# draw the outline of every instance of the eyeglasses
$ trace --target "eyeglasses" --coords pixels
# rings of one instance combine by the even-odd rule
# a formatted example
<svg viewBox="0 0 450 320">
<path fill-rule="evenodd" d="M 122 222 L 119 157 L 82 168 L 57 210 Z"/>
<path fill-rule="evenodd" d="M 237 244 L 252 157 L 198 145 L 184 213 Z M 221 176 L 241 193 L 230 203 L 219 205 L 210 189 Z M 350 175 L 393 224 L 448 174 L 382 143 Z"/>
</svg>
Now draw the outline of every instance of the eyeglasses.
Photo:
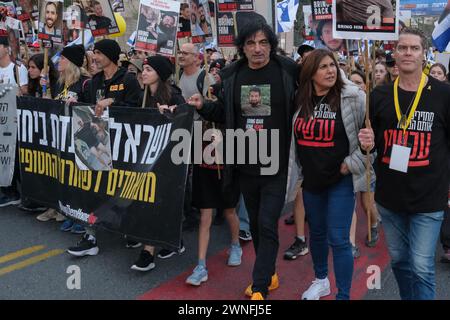
<svg viewBox="0 0 450 320">
<path fill-rule="evenodd" d="M 396 49 L 399 53 L 403 54 L 409 51 L 410 50 L 413 54 L 420 53 L 422 51 L 422 47 L 418 45 L 414 46 L 410 46 L 398 45 Z"/>
</svg>

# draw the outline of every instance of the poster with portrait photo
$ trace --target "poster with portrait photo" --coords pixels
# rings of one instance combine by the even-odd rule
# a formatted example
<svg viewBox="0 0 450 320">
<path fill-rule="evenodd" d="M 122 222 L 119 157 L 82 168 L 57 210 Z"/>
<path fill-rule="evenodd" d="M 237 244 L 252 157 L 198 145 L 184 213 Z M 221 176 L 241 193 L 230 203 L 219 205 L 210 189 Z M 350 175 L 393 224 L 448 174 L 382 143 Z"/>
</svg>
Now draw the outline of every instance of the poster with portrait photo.
<svg viewBox="0 0 450 320">
<path fill-rule="evenodd" d="M 64 22 L 65 20 L 64 29 L 64 39 L 66 43 L 71 42 L 77 39 L 81 34 L 81 30 L 86 28 L 87 22 L 87 17 L 84 13 L 83 9 L 80 4 L 75 4 L 68 7 L 64 13 Z"/>
<path fill-rule="evenodd" d="M 20 31 L 18 30 L 7 27 L 7 34 L 9 46 L 11 49 L 10 53 L 11 61 L 15 62 L 16 63 L 21 63 L 20 54 Z"/>
<path fill-rule="evenodd" d="M 189 0 L 181 0 L 180 3 L 180 10 L 178 28 L 177 38 L 182 38 L 191 37 L 191 22 L 190 13 Z"/>
<path fill-rule="evenodd" d="M 191 25 L 192 43 L 202 43 L 208 41 L 205 39 L 211 38 L 212 36 L 211 17 L 210 17 L 208 0 L 189 0 L 191 19 Z"/>
<path fill-rule="evenodd" d="M 80 0 L 81 3 L 88 20 L 89 27 L 94 37 L 103 36 L 110 34 L 118 33 L 119 29 L 109 0 Z"/>
<path fill-rule="evenodd" d="M 247 11 L 254 11 L 255 7 L 254 6 L 254 0 L 223 0 L 218 0 L 218 4 L 217 2 L 219 12 L 228 12 Z"/>
<path fill-rule="evenodd" d="M 304 20 L 304 24 L 303 37 L 307 40 L 314 40 L 313 23 L 313 18 L 311 6 L 307 5 L 303 5 Z"/>
<path fill-rule="evenodd" d="M 38 38 L 42 40 L 55 42 L 56 43 L 62 43 L 63 21 L 63 1 L 58 1 L 53 0 L 49 1 L 40 1 L 39 16 L 39 21 Z"/>
<path fill-rule="evenodd" d="M 175 56 L 177 34 L 178 28 L 178 21 L 180 10 L 180 4 L 178 1 L 170 0 L 142 0 L 141 2 L 139 14 L 137 36 L 136 35 L 135 49 L 150 52 L 172 57 Z"/>
<path fill-rule="evenodd" d="M 233 17 L 233 13 L 229 12 L 217 12 L 217 39 L 218 47 L 234 47 L 235 33 L 235 27 L 234 25 L 235 21 Z"/>
<path fill-rule="evenodd" d="M 311 6 L 312 16 L 314 21 L 327 20 L 331 20 L 332 18 L 332 0 L 312 0 L 311 2 Z"/>
<path fill-rule="evenodd" d="M 332 13 L 335 18 L 333 21 L 333 36 L 337 38 L 348 39 L 387 40 L 398 40 L 399 21 L 399 0 L 361 0 L 357 1 L 351 0 L 333 0 L 332 7 Z"/>
<path fill-rule="evenodd" d="M 107 107 L 100 117 L 95 116 L 95 106 L 73 106 L 72 111 L 72 126 L 73 138 L 75 149 L 75 158 L 77 166 L 80 170 L 103 171 L 109 171 L 113 169 L 111 151 L 109 119 L 109 111 Z"/>
<path fill-rule="evenodd" d="M 243 117 L 262 117 L 271 115 L 271 88 L 269 84 L 265 84 L 263 85 L 247 85 L 241 86 L 241 113 Z"/>
<path fill-rule="evenodd" d="M 17 19 L 22 20 L 20 21 L 34 20 L 38 20 L 39 16 L 38 0 L 14 0 L 14 2 L 16 9 Z"/>
</svg>

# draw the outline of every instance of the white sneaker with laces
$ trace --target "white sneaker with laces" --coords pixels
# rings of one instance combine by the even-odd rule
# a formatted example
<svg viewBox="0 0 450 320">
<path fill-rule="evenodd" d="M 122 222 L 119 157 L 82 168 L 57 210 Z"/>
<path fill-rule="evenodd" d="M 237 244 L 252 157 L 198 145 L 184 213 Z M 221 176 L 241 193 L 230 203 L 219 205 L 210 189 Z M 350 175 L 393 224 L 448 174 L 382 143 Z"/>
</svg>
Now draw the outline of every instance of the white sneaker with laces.
<svg viewBox="0 0 450 320">
<path fill-rule="evenodd" d="M 311 286 L 304 292 L 302 296 L 302 300 L 318 300 L 322 297 L 324 297 L 330 295 L 331 291 L 330 290 L 330 283 L 327 277 L 326 279 L 316 279 L 313 281 Z"/>
</svg>

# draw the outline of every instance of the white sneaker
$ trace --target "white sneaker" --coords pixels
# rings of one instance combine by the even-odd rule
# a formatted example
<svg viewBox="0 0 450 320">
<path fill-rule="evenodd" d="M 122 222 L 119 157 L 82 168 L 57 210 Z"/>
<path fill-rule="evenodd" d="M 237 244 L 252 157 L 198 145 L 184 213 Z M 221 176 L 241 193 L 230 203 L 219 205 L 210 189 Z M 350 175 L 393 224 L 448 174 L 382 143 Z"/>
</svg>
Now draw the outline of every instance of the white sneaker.
<svg viewBox="0 0 450 320">
<path fill-rule="evenodd" d="M 317 279 L 313 281 L 311 286 L 304 292 L 302 296 L 302 300 L 318 300 L 322 297 L 324 297 L 330 295 L 331 291 L 330 290 L 330 283 L 327 277 L 324 279 Z"/>
</svg>

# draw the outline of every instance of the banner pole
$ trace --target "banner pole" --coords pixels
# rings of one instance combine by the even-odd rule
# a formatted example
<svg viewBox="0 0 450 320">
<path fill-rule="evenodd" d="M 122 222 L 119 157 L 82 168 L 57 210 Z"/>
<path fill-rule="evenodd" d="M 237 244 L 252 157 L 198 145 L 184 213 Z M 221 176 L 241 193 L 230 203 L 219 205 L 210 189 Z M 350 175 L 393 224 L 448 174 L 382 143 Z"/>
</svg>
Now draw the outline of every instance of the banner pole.
<svg viewBox="0 0 450 320">
<path fill-rule="evenodd" d="M 46 85 L 43 86 L 42 91 L 43 97 L 47 97 L 48 90 L 47 90 L 50 84 L 48 74 L 48 47 L 45 46 L 43 42 L 44 48 L 44 66 L 43 71 L 46 82 Z"/>
<path fill-rule="evenodd" d="M 149 85 L 145 85 L 144 95 L 143 102 L 141 108 L 145 108 L 146 103 L 147 101 L 147 97 L 148 93 Z"/>
<path fill-rule="evenodd" d="M 372 206 L 370 192 L 371 192 L 370 187 L 371 178 L 370 165 L 370 152 L 368 149 L 366 152 L 366 185 L 367 189 L 366 196 L 367 201 L 366 202 L 367 206 L 366 211 L 367 217 L 368 239 L 369 243 L 372 239 L 371 234 L 371 214 Z M 371 125 L 369 117 L 370 113 L 370 92 L 369 65 L 370 61 L 369 60 L 369 49 L 368 40 L 364 40 L 365 42 L 365 51 L 364 49 L 365 57 L 366 83 L 367 83 L 366 88 L 366 107 L 365 122 L 366 128 L 371 128 Z"/>
</svg>

